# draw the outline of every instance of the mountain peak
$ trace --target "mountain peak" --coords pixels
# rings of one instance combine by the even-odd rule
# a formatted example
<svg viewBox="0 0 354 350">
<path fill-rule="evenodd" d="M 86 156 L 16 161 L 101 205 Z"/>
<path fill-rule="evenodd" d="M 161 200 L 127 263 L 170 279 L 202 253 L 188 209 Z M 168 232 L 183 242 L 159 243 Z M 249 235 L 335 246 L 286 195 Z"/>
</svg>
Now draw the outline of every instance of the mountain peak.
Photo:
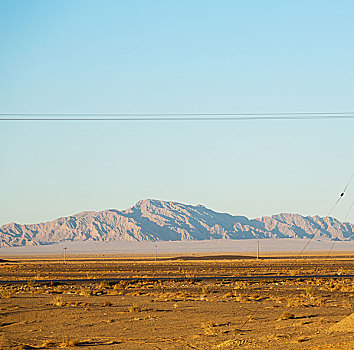
<svg viewBox="0 0 354 350">
<path fill-rule="evenodd" d="M 38 245 L 59 242 L 64 240 L 77 241 L 111 241 L 115 240 L 148 241 L 162 240 L 167 241 L 192 240 L 264 238 L 310 238 L 316 235 L 320 238 L 340 240 L 354 240 L 354 226 L 349 223 L 342 223 L 333 218 L 304 216 L 298 214 L 286 213 L 251 220 L 243 216 L 236 216 L 225 213 L 218 213 L 200 204 L 194 206 L 176 202 L 153 199 L 145 199 L 139 201 L 132 207 L 125 210 L 109 209 L 100 212 L 86 211 L 67 217 L 60 218 L 54 221 L 31 225 L 21 225 L 14 223 L 0 226 L 0 246 Z"/>
</svg>

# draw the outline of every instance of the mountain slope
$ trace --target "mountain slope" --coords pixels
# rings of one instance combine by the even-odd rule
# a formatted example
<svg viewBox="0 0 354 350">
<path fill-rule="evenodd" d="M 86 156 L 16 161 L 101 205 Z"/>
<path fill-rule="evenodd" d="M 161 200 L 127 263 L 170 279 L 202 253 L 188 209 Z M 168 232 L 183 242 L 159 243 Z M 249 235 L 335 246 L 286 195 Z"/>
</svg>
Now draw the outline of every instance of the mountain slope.
<svg viewBox="0 0 354 350">
<path fill-rule="evenodd" d="M 112 209 L 99 212 L 89 211 L 80 213 L 67 217 L 44 223 L 29 225 L 21 225 L 14 223 L 0 226 L 0 247 L 50 244 L 66 240 L 72 240 L 110 241 L 117 240 L 140 241 L 150 241 L 163 240 L 167 241 L 223 239 L 270 238 L 308 238 L 315 234 L 319 237 L 340 240 L 354 240 L 354 225 L 347 223 L 342 223 L 332 217 L 306 217 L 296 214 L 282 214 L 256 219 L 249 219 L 243 216 L 235 216 L 225 213 L 219 213 L 200 205 L 195 206 L 178 203 L 155 200 L 142 200 L 132 207 L 122 211 Z"/>
</svg>

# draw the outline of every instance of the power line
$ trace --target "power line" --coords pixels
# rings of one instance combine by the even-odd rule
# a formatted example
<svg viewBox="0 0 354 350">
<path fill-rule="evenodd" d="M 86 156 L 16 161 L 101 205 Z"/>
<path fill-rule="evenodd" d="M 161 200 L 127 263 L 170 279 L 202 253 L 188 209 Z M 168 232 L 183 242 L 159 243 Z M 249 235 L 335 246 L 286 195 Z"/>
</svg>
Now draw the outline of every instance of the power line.
<svg viewBox="0 0 354 350">
<path fill-rule="evenodd" d="M 266 116 L 277 115 L 281 116 L 286 115 L 353 115 L 354 111 L 349 111 L 345 112 L 274 112 L 252 113 L 213 113 L 75 113 L 35 113 L 0 113 L 0 115 L 7 116 L 203 116 L 207 115 L 220 116 L 256 116 L 260 115 Z"/>
<path fill-rule="evenodd" d="M 299 120 L 350 119 L 354 119 L 354 112 L 340 112 L 336 113 L 314 112 L 304 112 L 294 113 L 289 113 L 0 113 L 0 121 L 101 121 L 189 121 L 246 121 L 269 120 Z"/>
</svg>

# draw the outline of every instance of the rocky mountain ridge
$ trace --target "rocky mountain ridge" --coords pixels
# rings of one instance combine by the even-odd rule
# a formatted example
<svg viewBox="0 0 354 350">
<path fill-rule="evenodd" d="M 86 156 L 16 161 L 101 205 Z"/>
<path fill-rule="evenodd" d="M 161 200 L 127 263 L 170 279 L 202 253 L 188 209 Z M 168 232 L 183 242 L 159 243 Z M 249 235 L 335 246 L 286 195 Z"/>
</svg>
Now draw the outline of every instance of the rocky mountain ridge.
<svg viewBox="0 0 354 350">
<path fill-rule="evenodd" d="M 92 211 L 81 212 L 72 216 L 60 218 L 49 222 L 27 225 L 12 223 L 0 227 L 0 247 L 5 247 L 31 245 L 43 245 L 56 243 L 64 241 L 112 241 L 116 240 L 137 241 L 170 241 L 191 240 L 273 238 L 310 238 L 314 235 L 321 239 L 344 240 L 354 240 L 354 225 L 348 222 L 344 223 L 332 217 L 304 216 L 297 214 L 281 214 L 249 220 L 246 216 L 236 216 L 225 213 L 216 212 L 201 205 L 194 206 L 181 203 L 147 199 L 140 201 L 130 208 L 121 211 L 114 209 L 110 209 L 98 212 Z"/>
</svg>

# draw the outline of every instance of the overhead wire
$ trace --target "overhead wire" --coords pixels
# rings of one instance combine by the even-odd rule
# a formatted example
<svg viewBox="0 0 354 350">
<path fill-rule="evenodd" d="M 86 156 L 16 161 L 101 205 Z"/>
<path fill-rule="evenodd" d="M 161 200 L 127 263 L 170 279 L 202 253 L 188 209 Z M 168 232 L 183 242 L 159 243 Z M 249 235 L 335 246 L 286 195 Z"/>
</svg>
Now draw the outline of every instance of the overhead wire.
<svg viewBox="0 0 354 350">
<path fill-rule="evenodd" d="M 263 116 L 272 115 L 334 115 L 353 115 L 354 111 L 348 111 L 344 112 L 257 112 L 253 113 L 225 112 L 193 112 L 159 113 L 161 112 L 154 113 L 150 112 L 138 113 L 121 113 L 123 112 L 115 113 L 91 113 L 79 112 L 81 113 L 73 112 L 51 112 L 45 113 L 41 112 L 35 113 L 34 112 L 28 113 L 15 113 L 13 112 L 9 113 L 1 112 L 0 115 L 9 116 L 129 116 L 127 115 L 134 116 L 189 116 L 200 115 L 198 116 L 207 115 L 237 115 L 242 116 L 265 115 Z"/>
<path fill-rule="evenodd" d="M 328 113 L 324 112 L 288 112 L 280 113 L 275 113 L 0 113 L 0 121 L 96 121 L 100 122 L 107 121 L 192 121 L 246 121 L 269 120 L 304 120 L 345 119 L 350 120 L 354 119 L 354 112 L 332 112 Z"/>
</svg>

